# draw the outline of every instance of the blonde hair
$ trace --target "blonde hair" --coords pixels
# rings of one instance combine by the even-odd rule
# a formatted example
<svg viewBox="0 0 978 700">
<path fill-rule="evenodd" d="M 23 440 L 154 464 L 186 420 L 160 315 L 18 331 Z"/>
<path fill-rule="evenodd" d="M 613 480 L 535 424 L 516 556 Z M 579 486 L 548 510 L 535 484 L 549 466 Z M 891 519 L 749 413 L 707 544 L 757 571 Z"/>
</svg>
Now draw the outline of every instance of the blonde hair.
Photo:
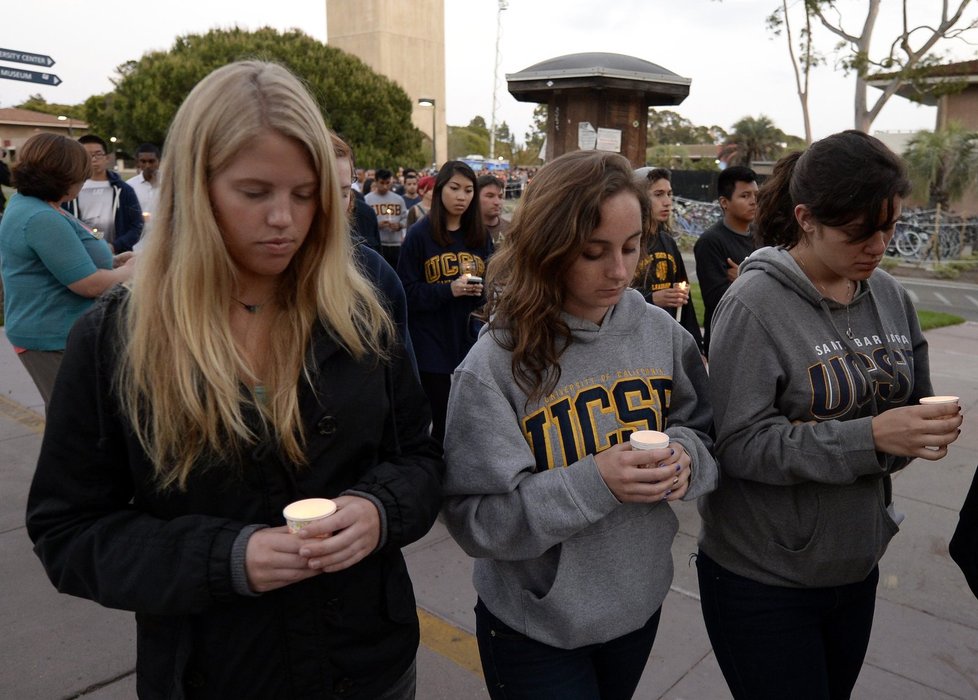
<svg viewBox="0 0 978 700">
<path fill-rule="evenodd" d="M 185 488 L 189 474 L 197 467 L 230 450 L 238 453 L 262 440 L 273 439 L 284 457 L 295 464 L 304 464 L 304 438 L 298 402 L 299 382 L 311 378 L 305 358 L 315 323 L 321 322 L 341 345 L 358 360 L 372 354 L 383 360 L 395 330 L 383 303 L 354 260 L 338 186 L 332 142 L 318 107 L 296 77 L 280 65 L 246 60 L 220 68 L 199 82 L 178 110 L 166 138 L 159 204 L 126 308 L 124 342 L 116 377 L 122 406 L 152 462 L 161 488 Z M 209 185 L 256 137 L 271 130 L 304 146 L 319 177 L 319 206 L 304 242 L 282 275 L 275 302 L 283 310 L 274 320 L 270 336 L 272 363 L 264 380 L 265 400 L 242 394 L 242 381 L 255 379 L 231 336 L 230 315 L 236 270 L 227 254 L 209 196 Z M 246 410 L 258 412 L 266 434 L 255 434 L 244 418 Z"/>
</svg>

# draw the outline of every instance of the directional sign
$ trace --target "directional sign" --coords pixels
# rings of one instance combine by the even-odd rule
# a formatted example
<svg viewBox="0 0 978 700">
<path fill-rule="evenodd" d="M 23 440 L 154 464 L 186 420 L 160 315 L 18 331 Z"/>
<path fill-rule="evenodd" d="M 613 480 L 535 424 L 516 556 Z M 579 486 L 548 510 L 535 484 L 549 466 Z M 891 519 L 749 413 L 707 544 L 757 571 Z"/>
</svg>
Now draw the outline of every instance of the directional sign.
<svg viewBox="0 0 978 700">
<path fill-rule="evenodd" d="M 55 62 L 50 56 L 37 54 L 2 48 L 0 48 L 0 60 L 46 67 L 52 66 Z"/>
<path fill-rule="evenodd" d="M 0 79 L 8 79 L 41 84 L 56 86 L 63 82 L 56 74 L 45 73 L 0 66 Z"/>
</svg>

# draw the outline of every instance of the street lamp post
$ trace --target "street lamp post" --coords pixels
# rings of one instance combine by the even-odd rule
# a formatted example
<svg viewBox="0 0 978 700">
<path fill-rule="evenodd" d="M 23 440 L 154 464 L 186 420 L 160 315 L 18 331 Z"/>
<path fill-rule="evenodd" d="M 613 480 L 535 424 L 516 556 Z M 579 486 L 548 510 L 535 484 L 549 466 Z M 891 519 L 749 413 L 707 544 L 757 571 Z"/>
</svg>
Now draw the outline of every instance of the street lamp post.
<svg viewBox="0 0 978 700">
<path fill-rule="evenodd" d="M 60 115 L 56 117 L 60 121 L 67 121 L 68 125 L 69 137 L 73 139 L 73 124 L 71 118 L 64 115 Z"/>
<path fill-rule="evenodd" d="M 437 167 L 436 134 L 436 126 L 437 122 L 436 115 L 436 102 L 435 98 L 420 98 L 417 103 L 421 106 L 430 106 L 432 110 L 432 130 L 431 134 L 432 148 L 432 161 L 433 167 Z"/>
<path fill-rule="evenodd" d="M 495 144 L 497 124 L 496 119 L 498 107 L 497 91 L 498 85 L 498 78 L 500 63 L 500 47 L 501 25 L 502 12 L 508 8 L 508 4 L 507 0 L 498 0 L 497 23 L 494 70 L 493 81 L 491 121 L 489 135 L 489 155 L 490 159 L 495 159 Z"/>
</svg>

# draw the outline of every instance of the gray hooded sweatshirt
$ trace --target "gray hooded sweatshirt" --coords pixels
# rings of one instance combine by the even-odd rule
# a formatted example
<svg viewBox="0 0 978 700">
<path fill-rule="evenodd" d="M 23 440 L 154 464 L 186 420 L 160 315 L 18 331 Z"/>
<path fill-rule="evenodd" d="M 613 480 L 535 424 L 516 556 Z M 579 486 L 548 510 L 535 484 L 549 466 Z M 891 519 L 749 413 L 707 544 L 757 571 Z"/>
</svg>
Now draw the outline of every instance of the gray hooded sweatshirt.
<svg viewBox="0 0 978 700">
<path fill-rule="evenodd" d="M 707 378 L 695 341 L 668 313 L 647 303 L 637 291 L 627 290 L 620 302 L 607 313 L 601 326 L 565 314 L 573 340 L 560 359 L 561 376 L 552 393 L 532 403 L 512 379 L 511 354 L 498 344 L 493 332 L 484 333 L 456 371 L 449 401 L 445 445 L 447 468 L 444 515 L 452 535 L 475 561 L 474 585 L 487 608 L 510 627 L 535 640 L 565 649 L 607 641 L 642 627 L 661 605 L 673 578 L 671 545 L 679 525 L 669 503 L 623 504 L 617 500 L 599 474 L 593 454 L 626 440 L 634 429 L 664 430 L 692 456 L 692 483 L 684 498 L 690 501 L 716 486 L 716 465 L 709 451 L 712 414 L 706 399 Z"/>
<path fill-rule="evenodd" d="M 729 571 L 765 584 L 793 587 L 837 586 L 863 580 L 872 572 L 898 528 L 889 499 L 891 473 L 905 466 L 909 460 L 877 452 L 872 437 L 872 416 L 892 408 L 914 403 L 932 392 L 926 343 L 907 292 L 887 273 L 877 269 L 867 281 L 861 282 L 849 307 L 822 297 L 785 249 L 761 248 L 744 261 L 739 278 L 717 306 L 710 357 L 710 378 L 721 478 L 720 487 L 698 503 L 703 522 L 699 543 L 704 552 Z"/>
</svg>

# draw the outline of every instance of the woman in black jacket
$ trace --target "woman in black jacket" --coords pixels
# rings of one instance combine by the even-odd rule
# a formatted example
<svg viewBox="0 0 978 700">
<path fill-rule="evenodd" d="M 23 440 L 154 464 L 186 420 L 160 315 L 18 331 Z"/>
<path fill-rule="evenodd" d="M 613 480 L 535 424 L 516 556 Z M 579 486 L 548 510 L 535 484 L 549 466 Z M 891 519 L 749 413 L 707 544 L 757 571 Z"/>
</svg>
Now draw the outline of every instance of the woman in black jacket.
<svg viewBox="0 0 978 700">
<path fill-rule="evenodd" d="M 173 121 L 159 213 L 131 290 L 120 289 L 101 302 L 73 329 L 48 414 L 46 432 L 28 505 L 28 531 L 50 577 L 60 591 L 136 612 L 138 631 L 137 687 L 141 698 L 231 698 L 414 697 L 414 661 L 419 635 L 413 592 L 400 548 L 426 534 L 440 505 L 441 453 L 426 431 L 429 418 L 404 327 L 406 303 L 395 274 L 370 250 L 351 251 L 330 137 L 317 106 L 292 75 L 274 64 L 243 62 L 220 68 L 195 87 Z M 293 535 L 284 525 L 283 506 L 306 497 L 331 497 L 339 507 L 333 515 Z"/>
</svg>

